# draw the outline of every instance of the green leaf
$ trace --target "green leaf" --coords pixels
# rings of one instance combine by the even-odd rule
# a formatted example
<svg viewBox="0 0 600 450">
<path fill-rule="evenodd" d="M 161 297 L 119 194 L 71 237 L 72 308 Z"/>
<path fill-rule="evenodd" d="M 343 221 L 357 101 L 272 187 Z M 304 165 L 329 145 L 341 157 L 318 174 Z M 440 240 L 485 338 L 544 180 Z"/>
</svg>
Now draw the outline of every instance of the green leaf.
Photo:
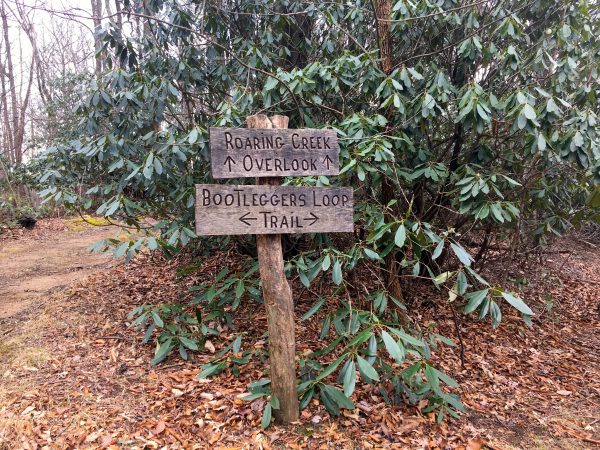
<svg viewBox="0 0 600 450">
<path fill-rule="evenodd" d="M 525 315 L 532 316 L 534 315 L 533 311 L 519 298 L 514 296 L 507 292 L 502 292 L 502 297 L 515 308 Z"/>
<path fill-rule="evenodd" d="M 365 342 L 370 339 L 373 335 L 371 330 L 370 328 L 366 328 L 358 334 L 349 342 L 348 341 L 348 346 L 352 346 L 359 345 Z"/>
<path fill-rule="evenodd" d="M 202 366 L 202 371 L 195 377 L 198 379 L 204 379 L 216 374 L 220 373 L 221 371 L 225 369 L 227 363 L 224 361 L 216 364 L 214 363 L 209 363 Z"/>
<path fill-rule="evenodd" d="M 114 257 L 117 258 L 121 258 L 125 254 L 129 247 L 129 242 L 124 242 L 118 246 L 114 252 Z"/>
<path fill-rule="evenodd" d="M 321 388 L 321 392 L 325 391 L 328 397 L 332 399 L 340 408 L 349 409 L 351 410 L 354 409 L 354 405 L 352 401 L 343 393 L 338 389 L 333 386 L 325 384 Z"/>
<path fill-rule="evenodd" d="M 316 313 L 322 306 L 326 300 L 326 298 L 325 297 L 321 297 L 301 318 L 302 321 L 306 320 Z"/>
<path fill-rule="evenodd" d="M 191 350 L 196 350 L 196 352 L 199 348 L 196 342 L 196 341 L 190 339 L 186 337 L 180 336 L 179 341 L 186 347 Z"/>
<path fill-rule="evenodd" d="M 240 279 L 237 284 L 235 294 L 237 298 L 240 298 L 243 294 L 245 290 L 244 280 Z"/>
<path fill-rule="evenodd" d="M 152 251 L 157 249 L 158 247 L 158 243 L 155 237 L 150 237 L 147 242 L 148 248 Z"/>
<path fill-rule="evenodd" d="M 310 281 L 307 276 L 306 273 L 298 268 L 298 271 L 299 279 L 301 282 L 305 287 L 309 287 L 310 285 Z"/>
<path fill-rule="evenodd" d="M 330 268 L 331 263 L 331 259 L 329 255 L 326 255 L 323 259 L 321 266 L 323 271 L 325 272 L 326 271 Z"/>
<path fill-rule="evenodd" d="M 437 275 L 433 280 L 433 282 L 437 285 L 439 285 L 445 282 L 451 277 L 453 276 L 454 272 L 447 271 Z"/>
<path fill-rule="evenodd" d="M 456 282 L 457 290 L 457 294 L 460 295 L 464 295 L 466 291 L 468 286 L 468 282 L 466 276 L 463 271 L 459 271 Z"/>
<path fill-rule="evenodd" d="M 278 80 L 272 77 L 269 77 L 266 82 L 264 86 L 264 90 L 266 91 L 270 91 L 271 90 L 278 84 Z"/>
<path fill-rule="evenodd" d="M 330 396 L 328 392 L 324 387 L 326 385 L 320 385 L 320 397 L 323 404 L 328 412 L 333 415 L 337 416 L 340 412 L 338 403 Z"/>
<path fill-rule="evenodd" d="M 473 261 L 473 259 L 469 253 L 461 246 L 457 244 L 453 243 L 451 243 L 451 248 L 462 264 L 469 266 Z"/>
<path fill-rule="evenodd" d="M 229 269 L 226 267 L 224 267 L 217 275 L 215 279 L 215 283 L 217 283 L 223 279 L 229 272 Z"/>
<path fill-rule="evenodd" d="M 535 111 L 529 104 L 525 104 L 522 111 L 523 115 L 528 119 L 532 121 L 536 119 L 537 115 Z"/>
<path fill-rule="evenodd" d="M 339 357 L 332 363 L 322 372 L 316 377 L 316 381 L 319 381 L 325 378 L 334 372 L 339 366 L 346 356 L 347 355 L 343 354 Z"/>
<path fill-rule="evenodd" d="M 403 363 L 405 356 L 404 350 L 400 347 L 396 341 L 390 334 L 383 330 L 382 329 L 380 333 L 386 348 L 391 357 L 399 364 Z"/>
<path fill-rule="evenodd" d="M 366 256 L 370 259 L 375 260 L 381 260 L 381 257 L 374 251 L 368 248 L 364 248 L 364 252 Z"/>
<path fill-rule="evenodd" d="M 279 410 L 280 408 L 280 402 L 277 396 L 273 395 L 272 395 L 270 399 L 270 404 L 271 404 L 273 409 Z"/>
<path fill-rule="evenodd" d="M 152 360 L 151 364 L 156 365 L 163 361 L 166 357 L 173 347 L 172 339 L 168 339 L 158 346 L 155 352 L 154 358 Z"/>
<path fill-rule="evenodd" d="M 464 309 L 464 314 L 468 314 L 476 310 L 487 296 L 490 289 L 484 289 L 479 291 L 469 293 L 464 296 L 468 299 L 468 302 Z"/>
<path fill-rule="evenodd" d="M 395 234 L 394 242 L 396 246 L 400 247 L 400 248 L 404 246 L 406 239 L 406 229 L 404 224 L 402 222 L 398 228 Z"/>
<path fill-rule="evenodd" d="M 240 335 L 238 335 L 234 341 L 232 343 L 232 352 L 235 354 L 239 353 L 241 346 L 242 336 Z"/>
<path fill-rule="evenodd" d="M 379 381 L 379 376 L 377 372 L 371 364 L 370 364 L 363 358 L 359 355 L 357 355 L 357 360 L 359 369 L 362 375 L 370 380 L 375 381 Z"/>
<path fill-rule="evenodd" d="M 437 369 L 432 367 L 432 368 L 436 375 L 438 379 L 445 383 L 447 385 L 452 388 L 458 388 L 459 386 L 458 382 L 451 377 L 442 372 Z"/>
<path fill-rule="evenodd" d="M 425 347 L 425 343 L 422 341 L 411 336 L 400 330 L 393 328 L 389 328 L 390 331 L 401 339 L 406 343 L 411 345 L 415 347 Z"/>
<path fill-rule="evenodd" d="M 519 129 L 524 129 L 527 123 L 527 119 L 523 112 L 521 112 L 518 116 L 517 121 L 517 125 Z"/>
<path fill-rule="evenodd" d="M 333 281 L 336 285 L 340 285 L 342 281 L 342 274 L 341 263 L 337 260 L 336 260 L 333 267 L 332 276 Z"/>
<path fill-rule="evenodd" d="M 188 137 L 188 142 L 189 144 L 193 144 L 197 141 L 199 134 L 197 129 L 195 127 L 190 133 Z"/>
<path fill-rule="evenodd" d="M 546 148 L 546 141 L 542 133 L 539 133 L 537 141 L 537 146 L 540 151 L 544 151 Z"/>
<path fill-rule="evenodd" d="M 257 388 L 266 386 L 270 384 L 271 383 L 270 379 L 262 379 L 248 384 L 248 388 L 251 390 Z"/>
<path fill-rule="evenodd" d="M 265 396 L 268 395 L 266 392 L 255 392 L 241 398 L 241 400 L 246 401 L 252 401 Z"/>
<path fill-rule="evenodd" d="M 432 259 L 434 260 L 438 258 L 441 254 L 443 250 L 445 242 L 444 240 L 439 240 L 441 241 L 437 244 L 435 249 L 432 255 Z"/>
<path fill-rule="evenodd" d="M 162 319 L 157 313 L 154 309 L 153 311 L 152 309 L 151 314 L 155 324 L 159 327 L 163 327 L 164 325 L 164 323 Z"/>
<path fill-rule="evenodd" d="M 353 393 L 355 388 L 356 380 L 356 369 L 354 361 L 350 360 L 348 366 L 344 374 L 343 382 L 344 394 L 349 398 Z"/>
<path fill-rule="evenodd" d="M 301 398 L 299 406 L 301 410 L 306 408 L 312 399 L 315 393 L 315 387 L 313 386 L 305 392 L 304 393 Z"/>
<path fill-rule="evenodd" d="M 261 429 L 265 429 L 270 425 L 272 416 L 272 406 L 270 402 L 266 404 L 262 417 L 261 422 Z"/>
<path fill-rule="evenodd" d="M 438 377 L 434 368 L 426 364 L 425 371 L 425 375 L 430 386 L 433 392 L 439 395 L 443 395 L 443 393 L 440 386 Z"/>
</svg>

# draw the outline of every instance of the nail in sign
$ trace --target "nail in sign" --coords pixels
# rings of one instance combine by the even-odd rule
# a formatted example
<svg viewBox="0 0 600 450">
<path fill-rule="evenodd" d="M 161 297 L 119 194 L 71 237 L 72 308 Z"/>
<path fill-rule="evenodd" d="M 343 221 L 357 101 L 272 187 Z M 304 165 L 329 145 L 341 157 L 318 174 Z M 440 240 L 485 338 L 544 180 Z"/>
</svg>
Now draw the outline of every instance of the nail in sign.
<svg viewBox="0 0 600 450">
<path fill-rule="evenodd" d="M 336 132 L 332 130 L 318 129 L 249 129 L 209 128 L 210 139 L 212 174 L 213 178 L 267 177 L 326 175 L 339 175 L 339 146 Z"/>
<path fill-rule="evenodd" d="M 346 232 L 353 232 L 353 188 L 343 188 L 270 186 L 245 185 L 241 186 L 196 184 L 196 230 L 199 235 L 227 235 L 303 233 Z"/>
</svg>

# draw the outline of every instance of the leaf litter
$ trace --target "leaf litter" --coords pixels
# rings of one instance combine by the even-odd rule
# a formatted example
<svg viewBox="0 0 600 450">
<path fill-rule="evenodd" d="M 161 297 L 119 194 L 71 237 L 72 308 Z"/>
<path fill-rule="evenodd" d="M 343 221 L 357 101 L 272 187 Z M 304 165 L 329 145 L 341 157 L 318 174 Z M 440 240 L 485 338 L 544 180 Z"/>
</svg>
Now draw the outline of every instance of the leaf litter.
<svg viewBox="0 0 600 450">
<path fill-rule="evenodd" d="M 261 305 L 246 301 L 236 314 L 233 330 L 207 340 L 205 352 L 195 353 L 191 362 L 172 355 L 160 365 L 152 367 L 153 346 L 141 344 L 142 334 L 128 326 L 127 313 L 140 304 L 180 303 L 192 299 L 188 287 L 213 278 L 226 265 L 233 271 L 240 266 L 240 256 L 232 250 L 193 260 L 189 253 L 168 261 L 154 253 L 90 276 L 65 292 L 54 293 L 37 311 L 0 338 L 0 449 L 77 448 L 304 448 L 309 449 L 332 448 L 457 448 L 474 450 L 484 448 L 588 448 L 600 444 L 600 260 L 597 249 L 567 237 L 555 245 L 570 250 L 568 258 L 560 253 L 549 253 L 531 267 L 515 265 L 516 278 L 527 278 L 522 294 L 537 313 L 531 330 L 510 310 L 498 330 L 468 315 L 458 319 L 465 346 L 465 367 L 461 367 L 460 348 L 444 346 L 435 351 L 432 362 L 461 383 L 458 391 L 467 408 L 460 421 L 450 420 L 438 425 L 433 414 L 422 414 L 422 405 L 387 405 L 376 387 L 358 383 L 352 398 L 355 410 L 342 410 L 340 417 L 331 417 L 319 401 L 312 399 L 298 423 L 288 427 L 273 426 L 261 431 L 260 422 L 266 400 L 243 401 L 249 383 L 268 377 L 266 317 Z M 239 376 L 228 370 L 211 379 L 196 380 L 201 365 L 207 363 L 218 351 L 230 344 L 241 331 L 244 347 L 257 350 L 250 363 L 240 366 Z M 419 306 L 421 327 L 435 322 L 439 333 L 453 338 L 455 328 L 452 312 L 435 299 L 440 294 L 426 286 L 411 286 L 415 298 L 428 298 L 433 307 Z M 297 354 L 305 354 L 328 345 L 313 338 L 320 333 L 317 316 L 304 322 L 297 320 Z M 21 352 L 32 346 L 44 348 L 44 357 L 34 362 L 7 357 L 1 350 L 7 342 L 18 342 Z M 309 310 L 316 300 L 297 280 L 292 280 L 298 318 Z M 183 278 L 176 275 L 193 262 L 199 267 Z"/>
</svg>

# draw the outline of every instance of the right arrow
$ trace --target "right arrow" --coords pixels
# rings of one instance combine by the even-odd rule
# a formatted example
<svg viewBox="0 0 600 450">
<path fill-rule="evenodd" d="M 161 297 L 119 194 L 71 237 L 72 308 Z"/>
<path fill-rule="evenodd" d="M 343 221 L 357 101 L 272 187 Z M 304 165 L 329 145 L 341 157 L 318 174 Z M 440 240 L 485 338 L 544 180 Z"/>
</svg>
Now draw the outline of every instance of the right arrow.
<svg viewBox="0 0 600 450">
<path fill-rule="evenodd" d="M 249 226 L 252 224 L 248 222 L 254 220 L 259 220 L 256 218 L 250 217 L 246 217 L 251 213 L 248 212 L 239 218 L 240 221 L 246 225 Z"/>
<path fill-rule="evenodd" d="M 310 221 L 309 225 L 313 225 L 315 222 L 319 220 L 319 217 L 317 216 L 312 212 L 310 213 L 311 217 L 308 218 L 304 218 L 303 220 Z"/>
<path fill-rule="evenodd" d="M 333 163 L 333 160 L 327 155 L 323 161 L 323 163 L 326 163 L 327 167 L 328 171 L 330 167 L 331 166 L 329 165 Z"/>
<path fill-rule="evenodd" d="M 231 171 L 231 166 L 232 162 L 235 166 L 236 163 L 234 159 L 231 156 L 227 156 L 226 161 L 225 159 L 224 165 L 227 164 L 228 164 L 229 168 L 230 173 Z"/>
</svg>

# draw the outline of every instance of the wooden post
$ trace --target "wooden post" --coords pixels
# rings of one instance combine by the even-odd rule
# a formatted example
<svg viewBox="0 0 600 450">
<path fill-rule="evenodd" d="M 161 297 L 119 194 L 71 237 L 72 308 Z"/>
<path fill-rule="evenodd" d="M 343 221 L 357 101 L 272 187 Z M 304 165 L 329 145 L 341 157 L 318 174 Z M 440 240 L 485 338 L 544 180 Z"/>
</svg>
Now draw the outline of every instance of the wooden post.
<svg viewBox="0 0 600 450">
<path fill-rule="evenodd" d="M 294 306 L 290 287 L 285 276 L 281 237 L 280 233 L 268 235 L 256 235 L 257 247 L 263 296 L 268 321 L 271 376 L 272 393 L 279 399 L 281 409 L 272 411 L 276 421 L 280 423 L 289 423 L 299 419 L 299 407 L 296 389 L 295 338 L 295 325 Z M 268 117 L 264 115 L 247 116 L 247 124 L 249 128 L 280 128 L 284 129 L 288 127 L 289 117 L 278 115 Z M 276 186 L 281 184 L 280 178 L 256 178 L 256 185 Z"/>
</svg>

